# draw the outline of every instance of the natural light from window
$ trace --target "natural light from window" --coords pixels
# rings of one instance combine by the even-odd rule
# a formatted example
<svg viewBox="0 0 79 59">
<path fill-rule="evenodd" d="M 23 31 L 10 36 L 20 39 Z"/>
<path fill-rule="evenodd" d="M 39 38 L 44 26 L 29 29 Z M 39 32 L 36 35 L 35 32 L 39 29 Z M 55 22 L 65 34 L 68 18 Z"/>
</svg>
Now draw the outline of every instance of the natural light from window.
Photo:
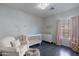
<svg viewBox="0 0 79 59">
<path fill-rule="evenodd" d="M 70 53 L 66 51 L 65 52 L 62 48 L 60 51 L 60 56 L 70 56 Z"/>
</svg>

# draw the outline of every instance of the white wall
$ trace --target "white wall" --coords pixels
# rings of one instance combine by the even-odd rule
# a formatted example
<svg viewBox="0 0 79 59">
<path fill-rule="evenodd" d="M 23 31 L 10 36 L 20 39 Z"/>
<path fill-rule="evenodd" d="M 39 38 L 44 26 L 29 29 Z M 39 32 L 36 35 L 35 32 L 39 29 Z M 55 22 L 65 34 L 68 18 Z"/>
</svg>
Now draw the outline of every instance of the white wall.
<svg viewBox="0 0 79 59">
<path fill-rule="evenodd" d="M 43 33 L 47 33 L 47 32 L 52 34 L 54 43 L 56 39 L 56 30 L 57 20 L 61 19 L 65 20 L 69 19 L 69 17 L 78 15 L 79 17 L 79 8 L 73 8 L 75 9 L 68 10 L 68 11 L 57 14 L 53 15 L 49 17 L 44 20 L 45 23 L 44 24 Z M 48 26 L 49 26 L 49 27 L 48 28 Z"/>
<path fill-rule="evenodd" d="M 52 38 L 53 37 L 52 39 L 54 43 L 56 41 L 53 39 L 56 39 L 56 27 L 57 23 L 56 25 L 57 18 L 54 16 L 50 17 L 49 17 L 44 20 L 44 24 L 43 33 L 48 34 L 52 34 Z"/>
<path fill-rule="evenodd" d="M 0 38 L 7 36 L 13 35 L 14 36 L 15 36 L 22 33 L 25 34 L 29 35 L 34 34 L 39 34 L 41 32 L 42 20 L 41 18 L 28 14 L 18 10 L 6 7 L 2 6 L 0 6 Z"/>
</svg>

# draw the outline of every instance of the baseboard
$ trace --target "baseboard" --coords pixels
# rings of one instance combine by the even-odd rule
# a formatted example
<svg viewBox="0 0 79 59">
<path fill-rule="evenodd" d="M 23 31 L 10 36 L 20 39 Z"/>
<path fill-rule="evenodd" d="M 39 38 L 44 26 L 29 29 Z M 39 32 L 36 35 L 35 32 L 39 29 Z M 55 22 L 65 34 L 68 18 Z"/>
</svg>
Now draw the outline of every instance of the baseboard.
<svg viewBox="0 0 79 59">
<path fill-rule="evenodd" d="M 47 43 L 56 45 L 56 43 L 52 42 L 44 41 L 44 40 L 41 42 L 46 42 Z"/>
</svg>

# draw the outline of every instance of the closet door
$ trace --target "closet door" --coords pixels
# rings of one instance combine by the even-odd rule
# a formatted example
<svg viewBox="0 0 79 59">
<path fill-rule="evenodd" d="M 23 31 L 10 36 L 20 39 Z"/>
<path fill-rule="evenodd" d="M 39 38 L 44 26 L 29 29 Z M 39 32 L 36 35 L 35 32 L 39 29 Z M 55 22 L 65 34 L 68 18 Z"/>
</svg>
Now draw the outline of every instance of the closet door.
<svg viewBox="0 0 79 59">
<path fill-rule="evenodd" d="M 72 31 L 71 27 L 72 29 L 71 24 L 71 20 L 69 19 L 67 19 L 64 21 L 65 23 L 63 31 L 63 36 L 62 41 L 62 45 L 69 47 L 70 47 L 70 41 L 72 37 Z"/>
<path fill-rule="evenodd" d="M 57 43 L 58 45 L 62 45 L 70 47 L 70 39 L 72 39 L 72 28 L 71 24 L 72 26 L 71 21 L 72 20 L 68 19 L 66 20 L 60 20 L 58 21 L 57 34 Z"/>
</svg>

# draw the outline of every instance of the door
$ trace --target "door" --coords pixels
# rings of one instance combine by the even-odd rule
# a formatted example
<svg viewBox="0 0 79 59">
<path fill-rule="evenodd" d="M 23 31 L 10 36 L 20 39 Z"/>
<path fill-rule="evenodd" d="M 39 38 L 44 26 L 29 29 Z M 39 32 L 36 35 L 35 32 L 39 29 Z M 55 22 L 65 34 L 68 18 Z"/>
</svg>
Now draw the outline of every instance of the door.
<svg viewBox="0 0 79 59">
<path fill-rule="evenodd" d="M 58 24 L 57 33 L 57 43 L 58 45 L 62 45 L 70 47 L 70 41 L 72 38 L 72 24 L 70 19 L 65 19 L 67 20 L 59 20 Z"/>
</svg>

